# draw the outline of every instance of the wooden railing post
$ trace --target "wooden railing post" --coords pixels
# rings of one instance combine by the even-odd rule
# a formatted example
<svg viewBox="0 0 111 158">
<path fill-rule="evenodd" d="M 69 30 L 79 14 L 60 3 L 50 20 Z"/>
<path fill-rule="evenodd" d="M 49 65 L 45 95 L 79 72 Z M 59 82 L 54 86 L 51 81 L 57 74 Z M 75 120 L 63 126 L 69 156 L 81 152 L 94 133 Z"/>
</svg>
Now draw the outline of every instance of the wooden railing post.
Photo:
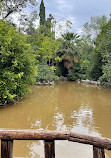
<svg viewBox="0 0 111 158">
<path fill-rule="evenodd" d="M 55 158 L 55 144 L 54 140 L 45 140 L 44 143 L 45 154 L 45 158 Z"/>
<path fill-rule="evenodd" d="M 97 147 L 93 146 L 93 158 L 105 158 L 105 156 L 104 149 L 102 148 Z"/>
<path fill-rule="evenodd" d="M 13 140 L 1 140 L 1 158 L 12 158 L 13 148 Z"/>
</svg>

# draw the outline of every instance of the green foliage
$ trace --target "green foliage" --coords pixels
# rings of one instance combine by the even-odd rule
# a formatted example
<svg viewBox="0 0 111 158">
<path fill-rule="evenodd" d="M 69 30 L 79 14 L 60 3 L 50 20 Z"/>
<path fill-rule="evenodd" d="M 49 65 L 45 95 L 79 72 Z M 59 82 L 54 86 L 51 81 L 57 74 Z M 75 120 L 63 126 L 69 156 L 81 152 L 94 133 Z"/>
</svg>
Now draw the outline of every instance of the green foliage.
<svg viewBox="0 0 111 158">
<path fill-rule="evenodd" d="M 3 104 L 11 102 L 14 100 L 19 98 L 25 94 L 26 94 L 27 90 L 27 85 L 30 84 L 36 80 L 34 78 L 35 74 L 35 67 L 34 62 L 35 64 L 34 57 L 32 47 L 31 48 L 30 44 L 27 44 L 27 40 L 26 36 L 25 36 L 19 32 L 15 31 L 17 30 L 9 24 L 2 21 L 0 21 L 0 95 L 1 101 L 0 99 L 0 104 Z"/>
<path fill-rule="evenodd" d="M 111 85 L 111 59 L 110 59 L 110 61 L 107 62 L 107 64 L 104 65 L 103 67 L 103 75 L 102 78 L 106 80 L 106 82 L 108 82 Z M 101 83 L 103 83 L 101 82 Z M 110 57 L 111 58 L 111 57 Z"/>
<path fill-rule="evenodd" d="M 38 52 L 41 56 L 42 54 L 42 57 L 43 61 L 47 63 L 48 60 L 49 65 L 52 65 L 50 64 L 55 62 L 53 61 L 60 61 L 61 60 L 59 56 L 57 57 L 56 53 L 60 44 L 61 43 L 57 40 L 56 40 L 52 37 L 46 37 L 48 36 L 44 37 L 43 42 L 42 40 L 41 47 L 40 47 Z"/>
<path fill-rule="evenodd" d="M 73 33 L 68 32 L 64 34 L 63 37 L 63 41 L 61 46 L 59 50 L 59 56 L 61 56 L 62 60 L 65 56 L 69 56 L 72 61 L 75 56 L 78 57 L 79 55 L 79 53 L 77 45 L 79 41 L 78 37 L 79 39 L 79 36 L 78 35 Z"/>
<path fill-rule="evenodd" d="M 38 29 L 35 33 L 30 35 L 29 37 L 28 35 L 28 41 L 32 46 L 35 51 L 36 59 L 40 62 L 44 62 L 50 64 L 48 65 L 53 65 L 58 62 L 62 60 L 61 59 L 57 54 L 58 49 L 61 44 L 61 41 L 58 40 L 54 38 L 54 37 L 53 33 L 50 32 L 50 28 L 49 30 L 46 26 L 40 26 L 40 28 L 38 28 Z M 44 28 L 44 32 L 42 33 L 41 34 L 41 30 L 43 30 Z"/>
<path fill-rule="evenodd" d="M 58 78 L 55 74 L 54 72 L 55 68 L 53 66 L 51 67 L 46 64 L 41 63 L 41 64 L 38 65 L 37 74 L 38 72 L 37 78 L 36 76 L 37 81 L 42 81 L 40 82 L 47 81 L 57 80 Z"/>
<path fill-rule="evenodd" d="M 90 37 L 82 36 L 79 41 L 78 47 L 79 51 L 79 58 L 81 67 L 84 71 L 84 78 L 87 79 L 89 78 L 89 73 L 91 69 L 93 63 L 92 61 L 92 57 L 94 53 L 94 45 L 92 39 Z"/>
<path fill-rule="evenodd" d="M 23 96 L 28 90 L 27 85 L 35 82 L 35 75 L 37 80 L 38 81 L 51 81 L 57 79 L 56 75 L 61 76 L 68 76 L 68 79 L 74 81 L 78 79 L 83 79 L 100 80 L 103 85 L 106 82 L 111 84 L 111 18 L 107 23 L 106 20 L 107 20 L 103 15 L 102 19 L 100 18 L 92 19 L 91 25 L 87 25 L 86 29 L 92 29 L 100 31 L 95 40 L 91 39 L 90 36 L 82 36 L 81 38 L 76 34 L 68 32 L 64 34 L 62 39 L 55 39 L 54 34 L 51 30 L 51 24 L 49 28 L 45 23 L 45 9 L 44 4 L 42 0 L 41 5 L 42 5 L 40 15 L 41 13 L 42 22 L 41 20 L 42 25 L 36 30 L 33 26 L 33 20 L 29 19 L 29 24 L 26 30 L 28 35 L 23 34 L 17 31 L 15 27 L 8 23 L 4 22 L 0 19 L 0 99 L 1 97 L 0 104 L 9 103 Z M 68 57 L 70 63 L 76 56 L 76 60 L 72 70 L 67 70 L 64 66 L 63 61 L 64 57 Z M 0 3 L 0 7 L 3 9 L 4 3 Z M 26 3 L 25 0 L 24 5 L 18 7 L 25 7 Z M 52 16 L 50 16 L 49 23 L 50 25 Z M 29 1 L 33 3 L 33 0 Z M 16 3 L 18 1 L 13 1 Z M 7 17 L 8 11 L 6 15 Z"/>
<path fill-rule="evenodd" d="M 61 69 L 60 65 L 57 65 L 56 67 L 55 74 L 60 77 L 60 76 L 64 76 L 62 74 L 62 69 L 61 71 L 62 67 Z"/>
<path fill-rule="evenodd" d="M 108 81 L 110 85 L 111 83 L 111 19 L 110 19 L 107 24 L 104 25 L 101 29 L 101 31 L 97 37 L 96 42 L 97 47 L 96 45 L 96 47 L 98 52 L 100 52 L 103 60 L 101 61 L 103 62 L 102 66 L 103 76 L 100 78 L 101 82 L 106 80 L 107 83 Z"/>
<path fill-rule="evenodd" d="M 79 79 L 82 79 L 83 74 L 82 76 L 83 72 L 81 68 L 80 63 L 81 62 L 76 62 L 73 67 L 72 71 L 68 73 L 68 80 L 75 81 Z"/>
<path fill-rule="evenodd" d="M 74 60 L 75 56 L 77 59 L 79 56 L 79 48 L 78 50 L 79 37 L 78 35 L 73 33 L 68 32 L 62 35 L 63 38 L 61 40 L 61 46 L 59 47 L 57 55 L 63 60 L 65 59 L 63 58 L 68 58 L 69 62 Z M 66 77 L 68 73 L 68 70 L 67 69 L 62 62 L 63 62 L 62 60 L 60 65 L 59 63 L 57 67 L 56 74 L 58 74 L 60 76 L 61 74 Z M 62 68 L 61 66 L 62 64 Z"/>
<path fill-rule="evenodd" d="M 86 65 L 86 75 L 88 79 L 95 80 L 100 80 L 101 84 L 105 83 L 106 82 L 111 83 L 111 48 L 111 44 L 110 46 L 111 40 L 111 34 L 110 36 L 111 28 L 111 21 L 110 19 L 108 23 L 107 20 L 108 19 L 104 16 L 101 17 L 91 18 L 91 22 L 90 25 L 87 25 L 87 31 L 89 27 L 89 29 L 92 29 L 89 32 L 92 30 L 95 31 L 97 31 L 97 35 L 98 34 L 95 40 L 93 45 L 93 39 L 91 46 L 89 41 L 84 48 L 85 45 L 82 44 L 81 46 L 82 46 L 80 51 L 81 53 L 81 60 L 86 61 L 84 65 Z M 87 48 L 91 48 L 92 46 L 92 50 L 91 50 Z M 89 38 L 87 35 L 87 39 Z"/>
<path fill-rule="evenodd" d="M 102 64 L 102 58 L 101 54 L 95 51 L 92 56 L 92 60 L 90 64 L 91 64 L 91 65 L 88 70 L 88 78 L 92 80 L 96 80 L 95 81 L 99 80 L 99 76 L 100 78 L 103 74 L 102 70 L 102 66 L 103 62 Z"/>
</svg>

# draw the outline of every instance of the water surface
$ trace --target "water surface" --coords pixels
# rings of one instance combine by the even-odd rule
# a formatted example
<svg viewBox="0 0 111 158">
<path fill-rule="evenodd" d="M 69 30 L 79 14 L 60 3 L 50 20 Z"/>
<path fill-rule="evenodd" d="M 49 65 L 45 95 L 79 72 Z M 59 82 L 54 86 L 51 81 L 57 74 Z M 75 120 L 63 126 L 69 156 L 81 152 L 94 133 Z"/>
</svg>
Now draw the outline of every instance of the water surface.
<svg viewBox="0 0 111 158">
<path fill-rule="evenodd" d="M 101 136 L 111 138 L 111 89 L 108 89 L 97 86 L 86 85 L 74 82 L 60 82 L 52 86 L 36 86 L 32 87 L 33 91 L 32 93 L 25 96 L 22 100 L 17 103 L 11 105 L 4 108 L 0 108 L 0 128 L 21 129 L 35 129 L 44 130 L 42 129 L 49 130 L 67 130 L 80 133 L 93 135 L 94 136 Z M 73 158 L 75 154 L 75 158 L 93 158 L 92 153 L 92 146 L 88 145 L 82 145 L 82 144 L 65 141 L 56 141 L 56 158 Z M 43 145 L 43 141 L 14 141 L 14 157 L 25 157 L 38 158 L 44 157 Z M 107 157 L 111 158 L 111 152 L 107 152 Z"/>
</svg>

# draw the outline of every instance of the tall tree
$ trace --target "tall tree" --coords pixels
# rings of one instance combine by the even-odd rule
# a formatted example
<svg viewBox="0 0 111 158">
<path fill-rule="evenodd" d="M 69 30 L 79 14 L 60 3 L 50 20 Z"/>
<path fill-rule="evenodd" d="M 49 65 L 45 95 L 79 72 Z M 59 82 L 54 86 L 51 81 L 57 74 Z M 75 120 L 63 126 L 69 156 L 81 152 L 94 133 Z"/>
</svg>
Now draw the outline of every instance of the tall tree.
<svg viewBox="0 0 111 158">
<path fill-rule="evenodd" d="M 40 6 L 40 14 L 39 12 L 40 20 L 40 25 L 45 25 L 46 22 L 45 17 L 45 8 L 43 0 L 42 0 Z"/>
<path fill-rule="evenodd" d="M 106 24 L 101 28 L 101 32 L 98 35 L 96 39 L 96 48 L 99 54 L 101 54 L 103 60 L 102 61 L 102 66 L 103 76 L 101 78 L 101 82 L 109 82 L 111 86 L 111 19 L 110 19 L 107 24 Z"/>
</svg>

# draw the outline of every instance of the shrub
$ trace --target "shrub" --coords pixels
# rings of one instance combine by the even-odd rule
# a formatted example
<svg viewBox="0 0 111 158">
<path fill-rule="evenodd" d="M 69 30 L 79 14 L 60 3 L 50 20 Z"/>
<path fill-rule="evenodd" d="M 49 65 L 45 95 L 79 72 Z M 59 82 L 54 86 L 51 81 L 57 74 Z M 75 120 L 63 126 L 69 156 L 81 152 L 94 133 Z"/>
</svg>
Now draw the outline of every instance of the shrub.
<svg viewBox="0 0 111 158">
<path fill-rule="evenodd" d="M 79 62 L 76 62 L 73 67 L 72 71 L 68 73 L 68 74 L 67 78 L 68 76 L 68 80 L 75 81 L 82 78 L 83 74 L 82 73 L 81 67 Z"/>
<path fill-rule="evenodd" d="M 51 67 L 46 64 L 40 63 L 42 64 L 39 64 L 37 72 L 38 73 L 37 78 L 36 76 L 37 81 L 41 81 L 41 82 L 45 81 L 49 81 L 56 80 L 59 78 L 55 75 L 54 71 L 54 67 Z"/>
<path fill-rule="evenodd" d="M 96 80 L 95 81 L 99 80 L 99 76 L 100 78 L 103 74 L 102 70 L 102 66 L 103 62 L 102 61 L 102 57 L 100 53 L 98 52 L 94 52 L 91 63 L 91 66 L 89 66 L 88 71 L 88 78 L 92 80 Z"/>
<path fill-rule="evenodd" d="M 21 97 L 27 92 L 27 85 L 33 82 L 34 82 L 34 78 L 36 70 L 35 67 L 34 63 L 35 63 L 32 49 L 30 45 L 26 43 L 27 37 L 22 34 L 21 33 L 16 31 L 16 29 L 9 24 L 2 21 L 0 21 L 0 99 L 0 104 L 3 104 L 12 102 L 12 101 Z"/>
</svg>

